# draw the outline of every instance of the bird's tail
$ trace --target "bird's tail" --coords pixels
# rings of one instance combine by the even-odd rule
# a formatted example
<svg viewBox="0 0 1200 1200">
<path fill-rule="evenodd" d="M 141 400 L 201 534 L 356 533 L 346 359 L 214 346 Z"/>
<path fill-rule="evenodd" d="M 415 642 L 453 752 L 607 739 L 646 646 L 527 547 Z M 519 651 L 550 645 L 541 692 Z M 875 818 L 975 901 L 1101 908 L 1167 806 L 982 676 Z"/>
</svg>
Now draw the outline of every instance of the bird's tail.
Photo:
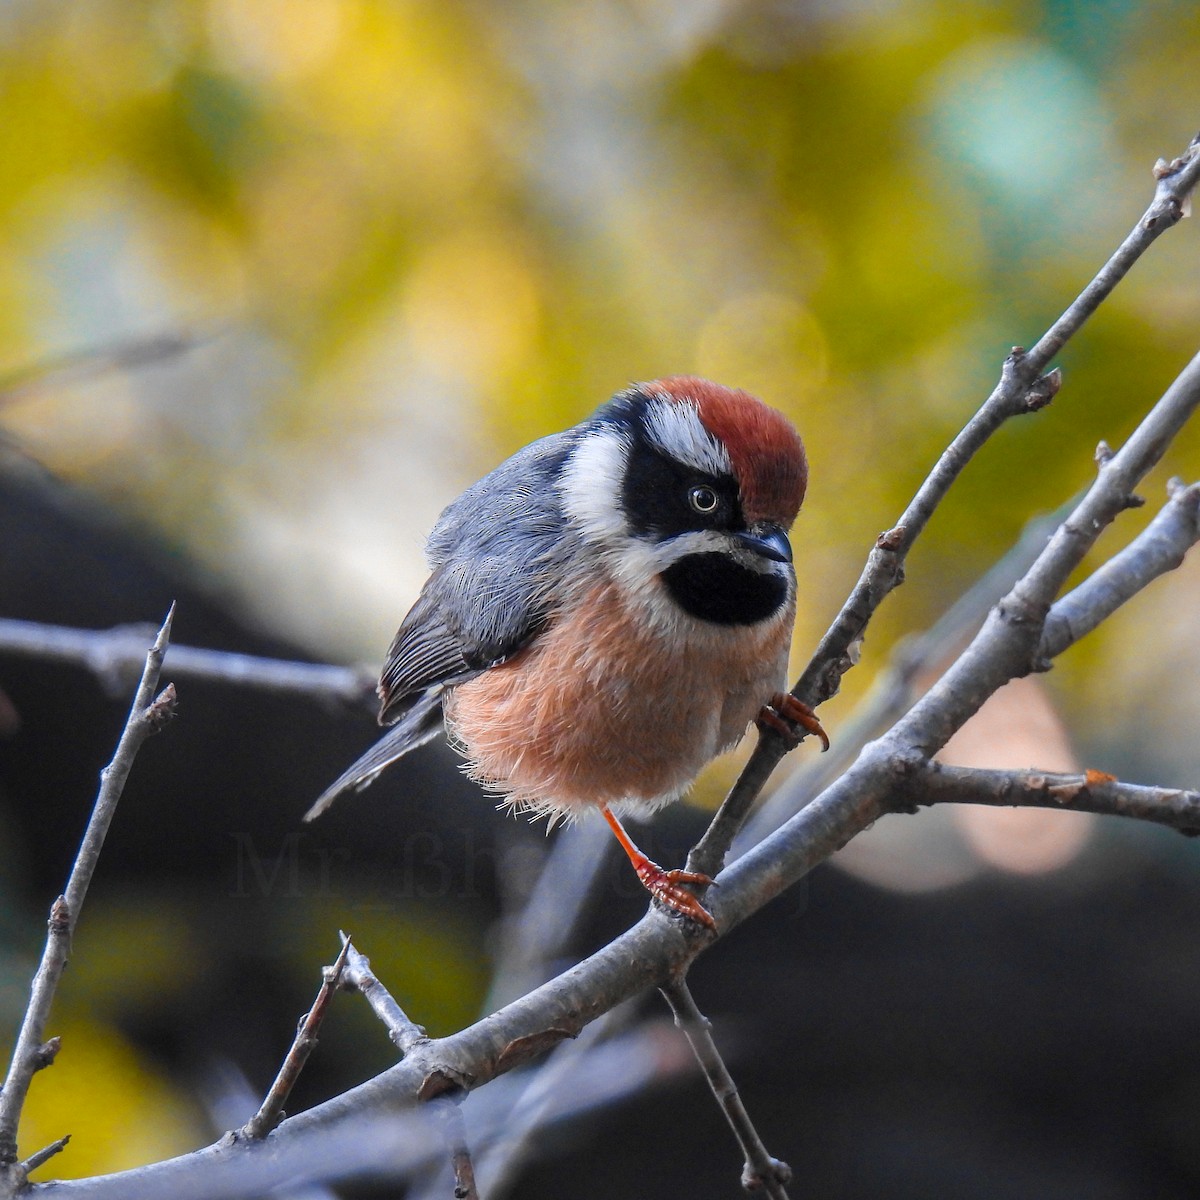
<svg viewBox="0 0 1200 1200">
<path fill-rule="evenodd" d="M 327 788 L 305 814 L 303 820 L 310 821 L 320 815 L 343 793 L 361 790 L 373 782 L 382 771 L 403 756 L 434 738 L 442 728 L 441 693 L 439 689 L 421 695 L 393 727 Z"/>
</svg>

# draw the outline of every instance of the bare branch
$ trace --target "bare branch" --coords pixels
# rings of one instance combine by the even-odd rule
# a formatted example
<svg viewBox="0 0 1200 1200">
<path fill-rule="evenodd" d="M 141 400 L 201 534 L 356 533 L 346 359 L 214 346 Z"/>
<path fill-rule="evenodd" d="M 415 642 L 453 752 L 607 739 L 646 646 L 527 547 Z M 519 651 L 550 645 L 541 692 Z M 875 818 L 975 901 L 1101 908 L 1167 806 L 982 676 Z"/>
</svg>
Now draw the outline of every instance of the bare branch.
<svg viewBox="0 0 1200 1200">
<path fill-rule="evenodd" d="M 597 1017 L 652 986 L 670 986 L 715 937 L 723 936 L 881 815 L 912 802 L 912 789 L 931 773 L 927 760 L 1000 684 L 1035 667 L 1048 613 L 1060 588 L 1106 524 L 1128 505 L 1134 489 L 1200 400 L 1200 356 L 1184 372 L 1119 452 L 1103 464 L 1095 484 L 946 674 L 888 733 L 867 745 L 842 776 L 789 821 L 720 874 L 721 887 L 709 902 L 720 933 L 699 938 L 689 925 L 651 909 L 636 926 L 593 955 L 537 989 L 448 1038 L 413 1040 L 403 1061 L 347 1092 L 281 1123 L 265 1143 L 225 1142 L 174 1160 L 110 1177 L 53 1184 L 59 1197 L 250 1196 L 296 1174 L 299 1163 L 310 1163 L 314 1147 L 328 1147 L 383 1114 L 395 1123 L 397 1108 L 474 1089 L 574 1037 Z M 934 469 L 895 529 L 882 536 L 858 585 L 794 691 L 801 701 L 816 703 L 832 694 L 851 663 L 851 651 L 881 599 L 900 581 L 904 557 L 970 456 L 1008 416 L 1044 405 L 1057 386 L 1057 375 L 1041 372 L 1160 231 L 1178 220 L 1187 194 L 1200 174 L 1200 158 L 1194 145 L 1183 158 L 1158 170 L 1159 190 L 1153 206 L 1102 272 L 1029 354 L 1014 353 L 997 388 Z M 747 806 L 783 753 L 781 738 L 762 736 L 748 767 L 688 866 L 700 870 L 720 862 Z M 1077 806 L 1096 796 L 1129 812 L 1147 799 L 1094 774 L 1075 781 Z M 1152 807 L 1192 806 L 1192 793 L 1158 794 Z M 1096 584 L 1095 603 L 1105 603 Z"/>
<path fill-rule="evenodd" d="M 339 955 L 333 966 L 323 970 L 322 983 L 312 1007 L 300 1021 L 294 1041 L 269 1091 L 257 1113 L 240 1129 L 240 1135 L 255 1140 L 263 1139 L 282 1119 L 287 1099 L 318 1040 L 318 1034 L 333 996 L 339 987 L 351 944 L 349 938 L 345 938 Z"/>
<path fill-rule="evenodd" d="M 839 727 L 838 736 L 830 752 L 804 761 L 759 807 L 735 840 L 733 853 L 740 853 L 766 836 L 834 780 L 852 763 L 866 742 L 883 732 L 910 708 L 919 695 L 918 681 L 924 676 L 931 677 L 954 657 L 977 631 L 990 610 L 1030 567 L 1053 532 L 1078 502 L 1078 496 L 1054 512 L 1030 520 L 1011 549 L 974 584 L 925 632 L 901 641 L 894 649 L 887 667 L 878 675 L 866 695 Z"/>
<path fill-rule="evenodd" d="M 424 1029 L 411 1020 L 370 969 L 369 959 L 352 946 L 348 935 L 341 933 L 345 965 L 341 975 L 342 988 L 359 991 L 388 1030 L 389 1036 L 402 1054 L 407 1054 L 416 1047 L 430 1040 Z"/>
<path fill-rule="evenodd" d="M 1188 550 L 1200 539 L 1200 483 L 1184 486 L 1176 479 L 1168 484 L 1170 499 L 1145 530 L 1126 547 L 1096 570 L 1084 583 L 1054 603 L 1048 616 L 1037 654 L 1040 659 L 1049 662 L 1079 640 L 1160 575 L 1179 566 Z"/>
<path fill-rule="evenodd" d="M 995 690 L 1010 679 L 1046 665 L 1037 658 L 1042 631 L 1057 592 L 1090 549 L 1102 530 L 1124 509 L 1140 480 L 1160 459 L 1169 444 L 1200 403 L 1200 357 L 1194 357 L 1134 431 L 1124 446 L 1101 467 L 1096 480 L 1070 517 L 1060 527 L 1030 569 L 995 609 L 979 634 L 959 659 L 888 735 L 894 745 L 903 745 L 929 759 Z"/>
<path fill-rule="evenodd" d="M 676 1024 L 685 1035 L 705 1075 L 707 1081 L 738 1143 L 744 1158 L 742 1185 L 747 1192 L 763 1190 L 774 1200 L 787 1200 L 786 1186 L 793 1176 L 790 1167 L 769 1154 L 746 1110 L 735 1083 L 724 1062 L 712 1036 L 710 1023 L 700 1011 L 685 981 L 681 979 L 662 986 L 660 990 L 672 1010 Z"/>
<path fill-rule="evenodd" d="M 137 337 L 44 360 L 0 375 L 0 406 L 33 392 L 56 386 L 71 386 L 115 372 L 132 370 L 179 357 L 222 336 L 225 331 L 218 327 L 205 331 L 170 331 Z"/>
<path fill-rule="evenodd" d="M 43 1041 L 53 997 L 69 956 L 72 936 L 110 825 L 137 752 L 145 740 L 161 726 L 174 707 L 174 689 L 170 683 L 157 700 L 153 699 L 169 637 L 174 610 L 173 605 L 147 654 L 139 687 L 111 763 L 102 771 L 99 791 L 64 893 L 52 906 L 48 935 L 0 1099 L 0 1196 L 12 1196 L 26 1181 L 17 1159 L 17 1132 L 24 1103 L 35 1071 L 51 1062 L 58 1046 Z"/>
<path fill-rule="evenodd" d="M 443 1137 L 450 1155 L 451 1168 L 454 1175 L 455 1185 L 453 1194 L 456 1200 L 478 1200 L 473 1162 L 467 1142 L 466 1130 L 461 1109 L 461 1096 L 453 1097 L 447 1096 L 435 1100 L 431 1107 L 438 1119 Z"/>
<path fill-rule="evenodd" d="M 922 806 L 948 802 L 1001 806 L 1021 806 L 1057 809 L 1129 817 L 1167 826 L 1189 836 L 1200 836 L 1200 791 L 1144 786 L 1122 782 L 1102 772 L 1091 771 L 1081 774 L 1057 774 L 1034 771 L 1004 771 L 957 767 L 933 762 L 911 777 L 907 793 L 913 804 Z"/>
<path fill-rule="evenodd" d="M 905 557 L 951 486 L 974 455 L 1010 417 L 1043 408 L 1057 392 L 1062 378 L 1057 370 L 1043 376 L 1045 368 L 1161 233 L 1175 225 L 1185 213 L 1189 197 L 1200 177 L 1200 135 L 1175 162 L 1155 165 L 1156 197 L 1126 239 L 1091 282 L 1029 352 L 1015 346 L 1004 366 L 999 384 L 942 455 L 894 526 L 879 536 L 858 581 L 791 693 L 813 709 L 839 691 L 841 677 L 853 666 L 855 648 L 879 604 L 902 581 Z M 715 877 L 749 810 L 772 771 L 790 747 L 781 736 L 765 730 L 746 765 L 705 834 L 689 855 L 686 869 Z"/>
<path fill-rule="evenodd" d="M 64 1136 L 31 1155 L 20 1164 L 20 1170 L 27 1176 L 62 1151 L 70 1141 L 71 1135 Z"/>
<path fill-rule="evenodd" d="M 282 694 L 297 694 L 369 708 L 374 702 L 374 673 L 358 668 L 289 661 L 173 644 L 167 652 L 167 663 L 175 676 L 227 683 Z M 76 629 L 0 618 L 0 652 L 79 665 L 93 672 L 111 689 L 123 687 L 144 660 L 146 626 L 121 626 L 107 630 Z"/>
</svg>

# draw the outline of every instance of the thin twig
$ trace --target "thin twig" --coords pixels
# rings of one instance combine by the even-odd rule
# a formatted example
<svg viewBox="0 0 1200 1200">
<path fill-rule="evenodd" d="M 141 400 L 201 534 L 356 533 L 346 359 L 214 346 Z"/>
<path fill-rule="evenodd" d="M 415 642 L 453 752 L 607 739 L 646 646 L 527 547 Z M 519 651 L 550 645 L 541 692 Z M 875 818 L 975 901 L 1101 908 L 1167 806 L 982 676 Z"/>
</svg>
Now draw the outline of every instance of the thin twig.
<svg viewBox="0 0 1200 1200">
<path fill-rule="evenodd" d="M 1086 581 L 1054 603 L 1047 618 L 1037 656 L 1044 661 L 1052 660 L 1088 633 L 1161 574 L 1179 567 L 1189 549 L 1200 539 L 1200 482 L 1185 487 L 1178 479 L 1168 483 L 1169 501 L 1144 530 L 1126 547 L 1098 568 Z"/>
<path fill-rule="evenodd" d="M 167 664 L 175 676 L 227 683 L 282 694 L 296 694 L 369 708 L 374 702 L 374 674 L 361 668 L 290 661 L 174 644 L 168 649 Z M 135 624 L 104 630 L 78 629 L 0 618 L 0 652 L 84 666 L 110 688 L 122 687 L 143 660 L 146 628 Z"/>
<path fill-rule="evenodd" d="M 681 923 L 652 910 L 634 927 L 589 958 L 538 989 L 453 1036 L 416 1045 L 406 1059 L 363 1084 L 282 1123 L 275 1132 L 270 1160 L 251 1145 L 211 1147 L 180 1159 L 102 1179 L 54 1184 L 56 1197 L 127 1200 L 132 1196 L 180 1195 L 179 1184 L 193 1184 L 187 1195 L 214 1195 L 228 1181 L 250 1165 L 264 1181 L 282 1179 L 323 1135 L 359 1125 L 377 1113 L 394 1116 L 395 1106 L 482 1084 L 541 1054 L 628 998 L 679 976 L 708 943 L 690 936 Z M 721 936 L 802 877 L 812 866 L 906 798 L 908 779 L 923 769 L 925 755 L 971 715 L 1000 682 L 1031 668 L 1050 601 L 1041 610 L 1018 603 L 987 621 L 955 668 L 888 733 L 867 746 L 847 771 L 808 806 L 721 874 L 721 888 L 710 905 Z M 1170 406 L 1158 405 L 1129 443 L 1142 442 L 1112 473 L 1106 468 L 1079 513 L 1092 520 L 1104 514 L 1110 502 L 1128 503 L 1134 463 L 1149 464 L 1143 429 L 1169 441 L 1183 397 L 1177 392 Z M 1026 578 L 1036 587 L 1011 589 L 1016 602 L 1036 597 L 1069 561 L 1052 542 Z M 1194 156 L 1177 175 L 1190 187 L 1200 169 Z M 203 1168 L 202 1192 L 194 1185 L 198 1168 Z M 1068 542 L 1081 531 L 1068 521 Z M 975 675 L 954 674 L 968 663 Z M 1090 543 L 1080 539 L 1077 549 L 1082 556 Z"/>
<path fill-rule="evenodd" d="M 351 945 L 348 935 L 341 933 L 345 965 L 341 978 L 342 988 L 360 992 L 387 1029 L 391 1040 L 404 1055 L 430 1040 L 425 1030 L 410 1019 L 384 986 L 371 971 L 369 959 Z"/>
<path fill-rule="evenodd" d="M 710 1088 L 738 1143 L 744 1158 L 742 1185 L 747 1192 L 763 1191 L 774 1200 L 787 1200 L 786 1186 L 792 1178 L 791 1167 L 770 1155 L 746 1110 L 737 1088 L 712 1036 L 710 1023 L 700 1011 L 685 980 L 681 978 L 662 986 L 660 990 L 671 1009 L 677 1025 L 685 1035 L 703 1071 Z"/>
<path fill-rule="evenodd" d="M 402 1054 L 407 1054 L 413 1049 L 430 1041 L 424 1029 L 412 1021 L 370 969 L 369 960 L 352 946 L 348 936 L 342 932 L 343 947 L 341 961 L 345 963 L 341 978 L 343 989 L 360 991 L 388 1030 L 389 1036 Z M 467 1141 L 465 1126 L 461 1110 L 462 1093 L 453 1093 L 436 1097 L 431 1106 L 437 1118 L 440 1132 L 447 1149 L 455 1180 L 454 1197 L 458 1200 L 478 1200 L 473 1163 Z"/>
<path fill-rule="evenodd" d="M 284 1106 L 318 1040 L 318 1036 L 333 996 L 338 991 L 351 944 L 347 936 L 335 964 L 322 971 L 322 982 L 312 1007 L 300 1021 L 292 1044 L 271 1087 L 258 1111 L 240 1130 L 241 1136 L 254 1140 L 265 1138 L 284 1116 Z"/>
<path fill-rule="evenodd" d="M 462 1094 L 452 1096 L 440 1097 L 432 1103 L 431 1107 L 437 1117 L 441 1132 L 448 1151 L 455 1182 L 453 1194 L 456 1200 L 479 1200 L 473 1163 L 467 1140 L 465 1124 L 461 1108 Z"/>
<path fill-rule="evenodd" d="M 71 1135 L 67 1134 L 31 1155 L 20 1164 L 20 1171 L 27 1176 L 59 1153 L 63 1151 L 71 1139 Z"/>
<path fill-rule="evenodd" d="M 927 630 L 897 643 L 884 670 L 877 675 L 869 690 L 846 719 L 839 724 L 838 735 L 829 753 L 806 759 L 755 811 L 735 840 L 731 852 L 735 857 L 770 833 L 849 767 L 865 744 L 893 724 L 917 700 L 921 678 L 931 676 L 954 658 L 978 629 L 990 610 L 1027 570 L 1045 546 L 1051 533 L 1078 503 L 1078 497 L 1053 512 L 1029 521 L 1012 547 L 938 618 Z"/>
<path fill-rule="evenodd" d="M 145 656 L 145 665 L 135 698 L 111 763 L 101 773 L 101 782 L 93 809 L 63 895 L 52 906 L 47 939 L 0 1098 L 0 1196 L 11 1196 L 25 1181 L 17 1159 L 17 1133 L 23 1107 L 34 1073 L 53 1059 L 53 1052 L 44 1041 L 46 1025 L 57 986 L 70 954 L 72 936 L 107 833 L 134 760 L 142 743 L 168 720 L 175 707 L 175 690 L 170 684 L 154 699 L 174 612 L 173 604 L 152 646 Z"/>
<path fill-rule="evenodd" d="M 924 806 L 939 803 L 965 803 L 982 805 L 1035 807 L 1129 817 L 1169 827 L 1189 836 L 1200 836 L 1200 791 L 1146 786 L 1122 782 L 1100 771 L 1090 771 L 1080 774 L 1059 774 L 1035 771 L 1008 771 L 958 767 L 931 761 L 912 774 L 907 793 L 914 805 Z"/>
<path fill-rule="evenodd" d="M 1116 454 L 1102 466 L 1094 483 L 1070 517 L 1060 526 L 1034 564 L 990 615 L 982 630 L 948 671 L 891 732 L 892 742 L 931 758 L 992 693 L 1009 680 L 1047 666 L 1037 655 L 1045 624 L 1056 595 L 1108 525 L 1128 507 L 1136 486 L 1161 458 L 1169 444 L 1200 404 L 1200 353 L 1182 371 Z"/>
<path fill-rule="evenodd" d="M 1010 417 L 1046 406 L 1062 382 L 1058 370 L 1042 375 L 1048 364 L 1094 312 L 1151 244 L 1185 214 L 1189 196 L 1200 177 L 1200 134 L 1174 163 L 1155 166 L 1156 192 L 1153 202 L 1114 255 L 1029 352 L 1014 346 L 993 392 L 951 443 L 893 527 L 879 536 L 855 587 L 792 690 L 797 699 L 814 708 L 838 692 L 841 678 L 855 662 L 854 650 L 879 604 L 902 581 L 905 557 L 958 476 L 980 448 Z M 761 733 L 748 762 L 706 832 L 688 856 L 687 869 L 715 877 L 750 808 L 790 744 L 769 729 Z"/>
<path fill-rule="evenodd" d="M 225 330 L 217 326 L 204 332 L 170 331 L 132 338 L 47 359 L 0 375 L 0 406 L 30 393 L 51 387 L 76 385 L 113 372 L 132 370 L 179 357 L 223 335 Z"/>
</svg>

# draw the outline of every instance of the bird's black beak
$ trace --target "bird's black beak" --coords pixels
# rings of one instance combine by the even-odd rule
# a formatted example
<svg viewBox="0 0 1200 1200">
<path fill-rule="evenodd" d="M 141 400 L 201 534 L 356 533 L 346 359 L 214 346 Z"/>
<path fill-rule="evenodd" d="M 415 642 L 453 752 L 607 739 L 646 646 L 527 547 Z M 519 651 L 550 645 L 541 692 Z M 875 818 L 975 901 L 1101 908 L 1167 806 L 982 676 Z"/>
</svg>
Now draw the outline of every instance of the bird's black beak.
<svg viewBox="0 0 1200 1200">
<path fill-rule="evenodd" d="M 761 556 L 774 561 L 788 563 L 792 562 L 792 552 L 789 540 L 785 531 L 781 526 L 771 523 L 760 523 L 749 530 L 735 535 L 739 542 L 748 549 Z"/>
</svg>

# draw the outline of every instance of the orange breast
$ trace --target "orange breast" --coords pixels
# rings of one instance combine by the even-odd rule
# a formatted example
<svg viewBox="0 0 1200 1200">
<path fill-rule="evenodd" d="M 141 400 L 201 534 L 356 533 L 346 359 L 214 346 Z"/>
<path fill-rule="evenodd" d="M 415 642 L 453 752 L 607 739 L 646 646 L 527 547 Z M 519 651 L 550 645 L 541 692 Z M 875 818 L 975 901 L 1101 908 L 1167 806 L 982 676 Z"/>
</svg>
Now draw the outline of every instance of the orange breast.
<svg viewBox="0 0 1200 1200">
<path fill-rule="evenodd" d="M 636 801 L 651 805 L 675 798 L 713 756 L 736 743 L 769 695 L 782 686 L 794 609 L 790 605 L 776 618 L 752 627 L 720 627 L 681 616 L 669 635 L 645 615 L 640 616 L 609 580 L 597 583 L 569 616 L 556 620 L 520 655 L 455 688 L 444 705 L 452 738 L 467 757 L 471 776 L 520 807 L 539 811 L 568 811 L 581 805 Z"/>
</svg>

